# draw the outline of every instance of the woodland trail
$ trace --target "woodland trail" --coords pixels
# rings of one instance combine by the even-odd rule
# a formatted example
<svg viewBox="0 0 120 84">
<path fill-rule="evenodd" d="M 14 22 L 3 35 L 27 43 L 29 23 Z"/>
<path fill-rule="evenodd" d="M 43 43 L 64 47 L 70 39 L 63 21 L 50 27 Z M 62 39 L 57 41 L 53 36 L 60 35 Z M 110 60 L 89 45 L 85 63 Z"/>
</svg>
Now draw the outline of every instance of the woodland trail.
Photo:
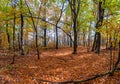
<svg viewBox="0 0 120 84">
<path fill-rule="evenodd" d="M 93 52 L 87 52 L 86 48 L 82 47 L 78 47 L 78 53 L 75 55 L 72 54 L 72 48 L 68 48 L 60 49 L 57 50 L 53 49 L 41 50 L 41 56 L 40 60 L 37 59 L 37 55 L 35 55 L 35 52 L 32 52 L 25 56 L 17 56 L 15 62 L 15 64 L 11 65 L 9 65 L 9 64 L 11 60 L 11 56 L 0 56 L 0 84 L 40 84 L 50 84 L 48 83 L 42 82 L 39 80 L 47 80 L 57 82 L 65 81 L 70 80 L 80 80 L 88 78 L 97 74 L 102 73 L 109 70 L 109 59 L 110 61 L 109 51 L 104 49 L 101 50 L 101 54 L 99 55 L 98 55 Z M 96 79 L 95 80 L 83 83 L 84 84 L 119 84 L 120 82 L 120 72 L 116 72 L 115 74 L 116 75 L 111 77 L 107 75 Z M 117 56 L 116 52 L 117 51 L 113 52 L 116 54 L 114 57 L 114 61 L 116 61 L 116 57 L 115 56 Z"/>
</svg>

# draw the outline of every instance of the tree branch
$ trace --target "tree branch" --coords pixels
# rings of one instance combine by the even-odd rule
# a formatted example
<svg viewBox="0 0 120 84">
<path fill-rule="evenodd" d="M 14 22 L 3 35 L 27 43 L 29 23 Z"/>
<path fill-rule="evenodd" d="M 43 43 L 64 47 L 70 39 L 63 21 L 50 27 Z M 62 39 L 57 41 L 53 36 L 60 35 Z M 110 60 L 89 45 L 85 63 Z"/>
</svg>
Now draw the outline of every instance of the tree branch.
<svg viewBox="0 0 120 84">
<path fill-rule="evenodd" d="M 38 19 L 42 19 L 41 20 L 50 24 L 54 26 L 56 26 L 56 24 L 50 22 L 45 20 L 45 19 L 38 17 L 31 16 L 33 17 L 32 18 Z M 65 31 L 65 30 L 58 26 L 56 27 L 58 28 L 64 32 L 67 36 L 69 36 L 73 43 L 73 40 L 70 34 Z M 23 16 L 26 17 L 32 17 L 30 16 Z"/>
<path fill-rule="evenodd" d="M 103 76 L 110 74 L 112 71 L 113 70 L 109 71 L 99 74 L 95 75 L 93 75 L 93 77 L 85 79 L 86 80 L 73 80 L 61 82 L 55 82 L 47 80 L 40 79 L 36 79 L 40 82 L 47 82 L 51 84 L 62 84 L 75 83 L 80 83 L 85 82 L 96 79 Z M 120 68 L 116 68 L 115 71 L 119 71 L 120 69 Z"/>
</svg>

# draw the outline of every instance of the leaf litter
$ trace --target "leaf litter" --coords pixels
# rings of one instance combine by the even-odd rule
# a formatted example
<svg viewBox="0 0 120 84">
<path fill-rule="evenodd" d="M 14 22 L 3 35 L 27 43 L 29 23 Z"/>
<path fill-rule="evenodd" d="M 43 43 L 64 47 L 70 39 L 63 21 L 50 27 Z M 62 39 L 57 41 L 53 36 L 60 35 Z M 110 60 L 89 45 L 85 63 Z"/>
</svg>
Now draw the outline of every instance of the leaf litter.
<svg viewBox="0 0 120 84">
<path fill-rule="evenodd" d="M 75 55 L 72 54 L 72 48 L 68 48 L 60 49 L 57 50 L 53 49 L 41 50 L 41 56 L 40 60 L 38 60 L 36 55 L 31 51 L 33 53 L 23 56 L 16 56 L 15 63 L 16 64 L 10 65 L 9 65 L 11 58 L 12 60 L 11 56 L 0 56 L 0 61 L 1 59 L 0 66 L 0 84 L 48 84 L 50 83 L 41 82 L 39 79 L 52 81 L 57 82 L 72 80 L 81 80 L 89 78 L 97 74 L 105 72 L 109 70 L 109 59 L 110 61 L 109 51 L 107 50 L 102 50 L 100 55 L 99 56 L 93 52 L 87 52 L 86 48 L 82 47 L 78 47 L 78 53 Z M 116 72 L 114 76 L 108 76 L 108 75 L 98 78 L 94 80 L 83 83 L 84 84 L 120 84 L 120 72 Z M 117 57 L 117 56 L 115 56 L 114 59 L 115 62 Z"/>
</svg>

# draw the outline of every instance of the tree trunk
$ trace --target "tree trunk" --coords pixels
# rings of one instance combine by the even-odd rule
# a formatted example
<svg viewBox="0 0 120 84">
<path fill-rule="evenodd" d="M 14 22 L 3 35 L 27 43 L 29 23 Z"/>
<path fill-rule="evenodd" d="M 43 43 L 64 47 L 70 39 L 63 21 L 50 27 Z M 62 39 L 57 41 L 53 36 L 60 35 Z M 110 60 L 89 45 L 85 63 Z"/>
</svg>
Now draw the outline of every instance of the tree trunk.
<svg viewBox="0 0 120 84">
<path fill-rule="evenodd" d="M 10 35 L 8 31 L 8 23 L 6 23 L 6 29 L 7 37 L 9 48 L 10 50 L 11 44 Z"/>
<path fill-rule="evenodd" d="M 110 41 L 110 70 L 111 70 L 113 65 L 112 64 L 112 59 L 113 61 L 112 56 L 113 58 L 112 53 L 112 45 L 111 36 L 111 34 L 109 39 Z"/>
<path fill-rule="evenodd" d="M 1 25 L 0 28 L 0 49 L 1 47 L 1 41 L 2 43 L 1 34 Z"/>
<path fill-rule="evenodd" d="M 99 32 L 97 32 L 97 36 L 96 45 L 95 51 L 96 50 L 95 52 L 99 54 L 100 54 L 100 50 L 101 40 L 101 33 Z"/>
<path fill-rule="evenodd" d="M 83 46 L 86 46 L 86 41 L 85 40 L 86 36 L 85 35 L 85 30 L 83 33 Z"/>
<path fill-rule="evenodd" d="M 96 24 L 96 29 L 98 29 L 99 30 L 102 25 L 103 20 L 104 16 L 104 10 L 102 6 L 103 3 L 104 5 L 105 1 L 105 0 L 102 2 L 103 1 L 99 1 L 98 8 L 98 20 Z M 100 53 L 101 39 L 101 33 L 100 32 L 96 32 L 95 34 L 93 46 L 92 51 L 96 50 L 94 51 L 99 54 Z"/>
<path fill-rule="evenodd" d="M 80 8 L 80 6 L 81 0 L 68 0 L 71 10 L 71 14 L 73 22 L 73 27 L 74 39 L 73 46 L 74 44 L 73 49 L 73 54 L 76 54 L 77 52 L 77 21 Z"/>
<path fill-rule="evenodd" d="M 48 29 L 44 28 L 44 47 L 48 46 L 47 45 L 46 36 L 47 30 Z"/>
<path fill-rule="evenodd" d="M 95 50 L 96 42 L 96 36 L 97 34 L 95 32 L 94 42 L 93 43 L 92 50 L 90 51 L 94 51 Z"/>
<path fill-rule="evenodd" d="M 64 7 L 64 3 L 63 2 L 62 8 L 60 12 L 60 15 L 57 21 L 56 22 L 56 27 L 55 25 L 56 29 L 55 27 L 56 31 L 55 29 L 56 33 L 56 49 L 58 49 L 58 24 L 61 19 L 63 12 Z"/>
<path fill-rule="evenodd" d="M 117 37 L 116 39 L 117 35 L 116 36 L 117 32 L 115 29 L 114 35 L 114 39 L 113 37 L 114 41 L 114 47 L 113 45 L 114 51 L 116 49 L 117 41 Z M 119 33 L 119 32 L 118 31 L 118 33 Z"/>
<path fill-rule="evenodd" d="M 118 58 L 113 68 L 111 73 L 108 75 L 113 76 L 115 71 L 117 67 L 120 62 L 120 40 L 118 44 L 119 44 L 119 45 Z"/>
<path fill-rule="evenodd" d="M 38 59 L 40 59 L 39 50 L 38 42 L 38 38 L 37 29 L 36 30 L 36 45 L 37 51 Z"/>
<path fill-rule="evenodd" d="M 18 48 L 20 51 L 21 47 L 20 38 L 20 34 L 18 32 Z"/>
<path fill-rule="evenodd" d="M 88 36 L 88 41 L 87 48 L 87 52 L 89 52 L 90 48 L 90 42 L 91 38 L 90 40 L 91 34 L 91 22 L 90 24 Z"/>
<path fill-rule="evenodd" d="M 58 49 L 58 29 L 56 24 L 56 49 Z"/>
<path fill-rule="evenodd" d="M 13 56 L 11 64 L 14 64 L 15 58 L 15 31 L 16 19 L 16 14 L 14 12 L 14 16 L 13 27 L 13 49 L 14 53 L 13 51 Z"/>
<path fill-rule="evenodd" d="M 46 35 L 47 31 L 47 24 L 45 22 L 44 31 L 44 47 L 48 46 L 47 45 L 47 39 L 46 41 L 47 38 L 46 37 L 47 33 Z M 46 1 L 45 3 L 44 1 L 43 6 L 45 6 L 45 8 L 43 12 L 44 13 L 43 17 L 46 22 Z"/>
<path fill-rule="evenodd" d="M 74 35 L 74 47 L 73 54 L 76 54 L 77 52 L 77 28 L 76 24 L 77 26 L 76 21 L 76 17 L 73 24 L 75 25 L 73 25 Z"/>
<path fill-rule="evenodd" d="M 36 43 L 36 47 L 38 59 L 40 59 L 40 55 L 38 54 L 41 52 L 39 52 L 38 39 L 38 34 L 37 25 L 35 25 L 34 18 L 33 20 L 32 14 L 28 5 L 26 1 L 25 2 L 25 3 L 27 7 L 30 14 L 33 26 L 34 30 L 35 30 L 36 36 L 35 35 L 36 39 L 35 37 Z M 37 20 L 37 22 L 38 22 L 38 21 Z"/>
<path fill-rule="evenodd" d="M 24 24 L 23 15 L 21 13 L 20 17 L 21 15 L 21 55 L 24 55 L 24 46 L 23 33 L 23 28 Z"/>
<path fill-rule="evenodd" d="M 106 42 L 106 49 L 108 49 L 108 38 L 109 40 L 108 32 L 107 33 L 106 31 L 107 35 L 106 39 L 107 37 Z"/>
</svg>

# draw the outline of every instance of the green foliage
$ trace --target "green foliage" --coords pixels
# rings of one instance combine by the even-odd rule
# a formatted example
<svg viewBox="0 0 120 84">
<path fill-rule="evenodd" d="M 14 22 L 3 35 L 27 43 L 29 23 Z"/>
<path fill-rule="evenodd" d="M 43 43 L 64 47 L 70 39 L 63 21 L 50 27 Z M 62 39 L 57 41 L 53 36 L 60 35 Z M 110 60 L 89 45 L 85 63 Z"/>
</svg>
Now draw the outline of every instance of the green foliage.
<svg viewBox="0 0 120 84">
<path fill-rule="evenodd" d="M 80 11 L 78 15 L 77 24 L 77 30 L 80 32 L 86 31 L 84 32 L 88 33 L 90 27 L 90 30 L 96 32 L 94 31 L 100 32 L 106 37 L 107 34 L 106 31 L 109 31 L 109 35 L 111 34 L 113 39 L 115 31 L 119 31 L 120 19 L 120 10 L 119 12 L 120 5 L 120 1 L 118 0 L 105 0 L 105 2 L 102 6 L 105 10 L 105 15 L 101 28 L 98 30 L 95 29 L 95 24 L 97 20 L 97 16 L 98 2 L 101 1 L 103 2 L 104 0 L 81 0 L 80 5 Z M 53 28 L 52 27 L 56 25 L 51 25 L 54 24 L 55 24 L 59 17 L 61 8 L 61 6 L 65 1 L 65 10 L 63 11 L 63 15 L 60 21 L 63 22 L 61 26 L 60 24 L 60 27 L 67 32 L 73 31 L 72 28 L 72 12 L 69 5 L 68 1 L 64 0 L 30 0 L 28 1 L 26 0 L 29 6 L 32 13 L 32 16 L 36 18 L 34 18 L 35 23 L 37 22 L 37 18 L 35 17 L 38 17 L 43 18 L 41 19 L 39 19 L 38 23 L 39 29 L 43 28 L 46 24 L 48 26 L 49 30 L 53 30 Z M 25 26 L 24 30 L 28 30 L 26 28 L 33 30 L 33 27 L 32 22 L 29 16 L 30 16 L 28 9 L 24 1 L 25 0 L 20 0 L 14 9 L 11 5 L 11 0 L 0 0 L 0 21 L 0 25 L 1 31 L 5 33 L 6 32 L 6 28 L 5 25 L 7 21 L 9 26 L 8 25 L 9 32 L 12 38 L 12 29 L 13 25 L 14 13 L 16 14 L 16 32 L 20 32 L 20 14 L 23 14 L 24 18 Z M 43 13 L 46 9 L 46 17 L 48 21 L 48 22 L 43 21 L 42 19 L 45 17 L 45 14 Z M 119 32 L 116 38 L 119 40 Z M 47 4 L 41 4 L 41 2 Z M 40 15 L 38 15 L 38 14 L 40 10 Z M 49 24 L 49 22 L 52 23 L 52 24 Z M 35 31 L 30 31 L 33 32 Z M 21 3 L 22 1 L 22 5 Z M 107 25 L 107 29 L 106 27 Z M 90 25 L 91 24 L 93 25 Z M 41 32 L 40 33 L 41 35 Z"/>
</svg>

